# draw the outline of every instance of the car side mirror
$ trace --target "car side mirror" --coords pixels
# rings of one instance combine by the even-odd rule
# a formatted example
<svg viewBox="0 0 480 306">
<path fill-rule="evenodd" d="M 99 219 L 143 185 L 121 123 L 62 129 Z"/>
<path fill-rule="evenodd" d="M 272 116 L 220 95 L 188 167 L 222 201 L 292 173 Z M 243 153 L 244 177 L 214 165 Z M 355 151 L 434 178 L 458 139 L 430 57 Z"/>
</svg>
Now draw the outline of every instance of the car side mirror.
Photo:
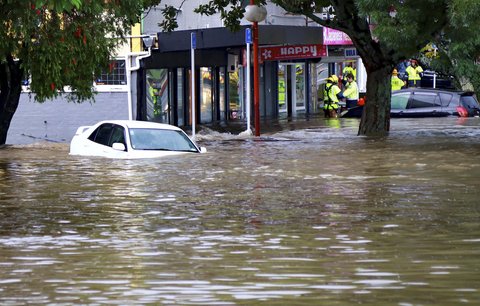
<svg viewBox="0 0 480 306">
<path fill-rule="evenodd" d="M 126 148 L 124 144 L 122 143 L 114 143 L 113 142 L 112 147 L 114 150 L 122 151 L 126 151 Z"/>
<path fill-rule="evenodd" d="M 200 153 L 206 153 L 207 151 L 208 150 L 204 147 L 200 147 Z"/>
</svg>

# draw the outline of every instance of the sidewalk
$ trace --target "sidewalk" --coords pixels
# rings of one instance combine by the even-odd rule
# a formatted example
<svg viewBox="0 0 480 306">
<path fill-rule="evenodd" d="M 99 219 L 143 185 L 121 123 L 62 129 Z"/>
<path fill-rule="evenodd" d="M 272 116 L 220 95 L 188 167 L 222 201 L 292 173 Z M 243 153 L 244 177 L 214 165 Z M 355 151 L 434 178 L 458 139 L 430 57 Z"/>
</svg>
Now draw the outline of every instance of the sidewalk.
<svg viewBox="0 0 480 306">
<path fill-rule="evenodd" d="M 260 135 L 276 133 L 276 132 L 312 128 L 340 128 L 344 126 L 354 126 L 358 127 L 359 123 L 359 119 L 334 118 L 326 118 L 321 114 L 306 116 L 303 114 L 299 114 L 298 116 L 289 118 L 262 119 L 260 123 Z M 246 130 L 246 122 L 242 121 L 231 121 L 222 123 L 202 124 L 195 128 L 200 132 L 203 127 L 222 133 L 240 134 L 242 132 Z M 188 134 L 191 132 L 191 127 L 185 128 Z M 251 125 L 252 133 L 255 133 L 253 122 Z"/>
</svg>

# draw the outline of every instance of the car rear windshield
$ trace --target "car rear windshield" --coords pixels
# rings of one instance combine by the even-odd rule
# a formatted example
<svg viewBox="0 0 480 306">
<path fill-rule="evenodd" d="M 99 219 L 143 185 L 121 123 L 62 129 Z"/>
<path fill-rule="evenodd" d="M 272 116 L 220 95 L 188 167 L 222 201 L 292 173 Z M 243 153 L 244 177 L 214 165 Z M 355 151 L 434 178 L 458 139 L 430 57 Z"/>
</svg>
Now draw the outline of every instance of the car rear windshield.
<svg viewBox="0 0 480 306">
<path fill-rule="evenodd" d="M 472 108 L 480 108 L 480 106 L 478 102 L 474 96 L 472 95 L 464 95 L 462 96 L 461 97 L 461 102 L 463 106 L 471 109 Z"/>
</svg>

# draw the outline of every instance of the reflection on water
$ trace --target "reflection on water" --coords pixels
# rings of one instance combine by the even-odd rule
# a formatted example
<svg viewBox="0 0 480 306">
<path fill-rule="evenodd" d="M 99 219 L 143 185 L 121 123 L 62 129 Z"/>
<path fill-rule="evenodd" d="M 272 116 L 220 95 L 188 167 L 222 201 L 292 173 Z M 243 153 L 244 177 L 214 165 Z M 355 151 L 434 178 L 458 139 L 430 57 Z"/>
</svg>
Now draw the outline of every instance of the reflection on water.
<svg viewBox="0 0 480 306">
<path fill-rule="evenodd" d="M 115 160 L 68 156 L 68 144 L 42 144 L 8 147 L 0 151 L 0 304 L 111 305 L 149 304 L 246 305 L 268 304 L 303 305 L 454 305 L 459 304 L 476 305 L 480 303 L 480 274 L 478 270 L 480 250 L 479 206 L 480 186 L 480 122 L 477 117 L 461 122 L 453 119 L 393 120 L 391 135 L 381 140 L 355 136 L 358 121 L 338 121 L 341 126 L 332 126 L 330 121 L 313 123 L 309 128 L 289 130 L 254 138 L 212 132 L 198 135 L 199 144 L 208 148 L 208 154 L 149 160 Z"/>
</svg>

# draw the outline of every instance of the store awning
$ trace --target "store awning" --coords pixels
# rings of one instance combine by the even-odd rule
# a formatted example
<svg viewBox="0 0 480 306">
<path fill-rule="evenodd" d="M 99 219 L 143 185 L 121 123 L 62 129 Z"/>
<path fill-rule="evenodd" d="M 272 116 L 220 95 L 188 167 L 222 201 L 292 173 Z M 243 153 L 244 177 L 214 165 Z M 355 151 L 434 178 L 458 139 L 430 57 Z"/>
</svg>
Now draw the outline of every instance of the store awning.
<svg viewBox="0 0 480 306">
<path fill-rule="evenodd" d="M 245 29 L 248 26 L 242 26 L 242 29 L 236 32 L 231 32 L 226 27 L 176 31 L 167 33 L 163 32 L 158 32 L 158 52 L 162 53 L 166 52 L 185 51 L 190 50 L 190 36 L 192 32 L 196 32 L 196 45 L 197 49 L 227 48 L 232 47 L 237 47 L 245 45 Z M 280 25 L 259 25 L 259 45 L 287 45 L 310 44 L 323 44 L 323 27 L 317 27 L 284 26 Z"/>
</svg>

